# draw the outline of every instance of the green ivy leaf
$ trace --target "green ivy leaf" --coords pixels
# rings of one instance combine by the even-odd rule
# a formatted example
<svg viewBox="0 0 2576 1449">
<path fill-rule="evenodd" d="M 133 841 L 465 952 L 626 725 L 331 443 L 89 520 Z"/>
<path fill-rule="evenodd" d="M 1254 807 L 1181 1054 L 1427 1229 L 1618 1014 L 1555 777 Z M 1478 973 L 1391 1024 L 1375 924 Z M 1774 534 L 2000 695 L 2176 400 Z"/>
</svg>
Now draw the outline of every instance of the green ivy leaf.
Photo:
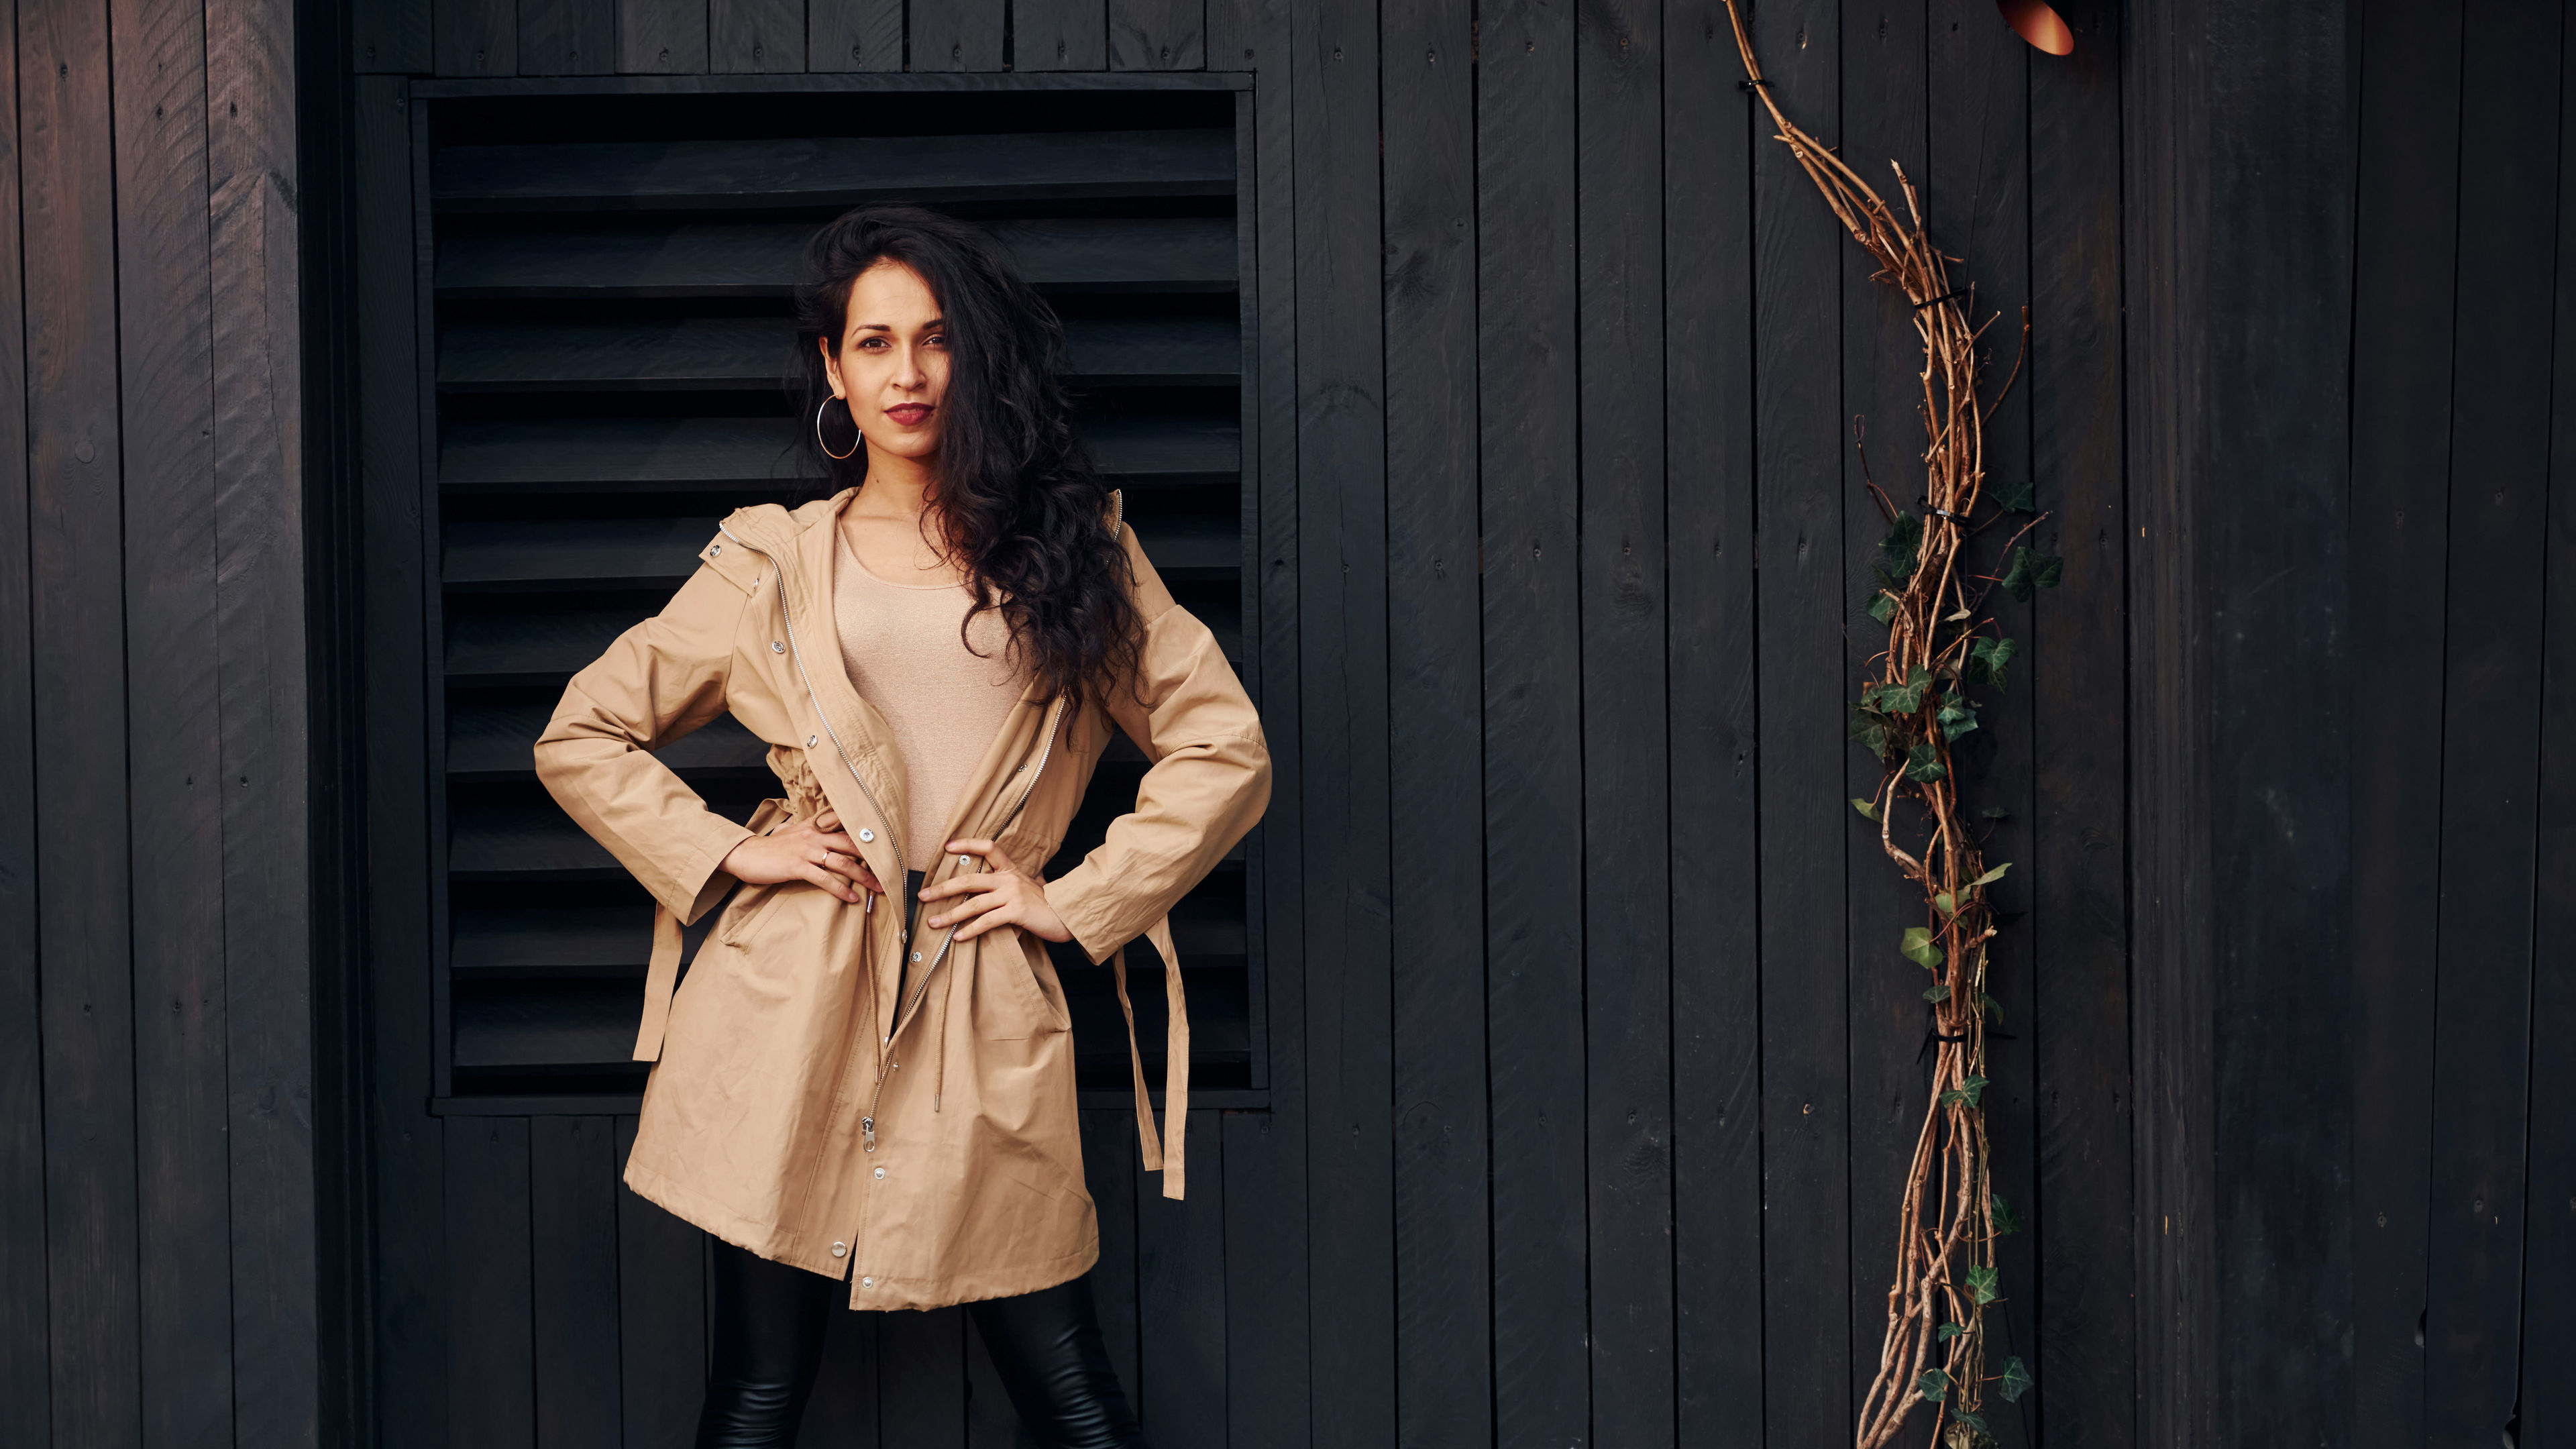
<svg viewBox="0 0 2576 1449">
<path fill-rule="evenodd" d="M 1979 1009 L 1999 1018 L 2001 1014 L 2000 1003 L 1990 995 L 1980 992 L 1978 999 Z"/>
<path fill-rule="evenodd" d="M 1962 1078 L 1962 1086 L 1942 1092 L 1939 1099 L 1943 1104 L 1962 1103 L 1972 1108 L 1981 1108 L 1981 1093 L 1988 1079 L 1972 1074 Z"/>
<path fill-rule="evenodd" d="M 1936 1334 L 1936 1342 L 1946 1342 L 1950 1339 L 1966 1332 L 1966 1325 L 1953 1322 L 1941 1324 Z"/>
<path fill-rule="evenodd" d="M 1855 797 L 1849 802 L 1861 816 L 1873 822 L 1879 821 L 1881 817 L 1879 809 L 1871 799 Z"/>
<path fill-rule="evenodd" d="M 1951 988 L 1946 984 L 1938 984 L 1921 993 L 1927 1002 L 1937 1003 L 1947 1000 L 1951 993 Z"/>
<path fill-rule="evenodd" d="M 2009 861 L 1991 868 L 1970 883 L 1971 888 L 1981 887 L 2002 878 L 2011 866 Z"/>
<path fill-rule="evenodd" d="M 2000 689 L 2005 686 L 2005 669 L 2017 651 L 2017 642 L 2009 638 L 1980 638 L 1973 643 L 1962 669 L 1963 677 L 1970 682 L 1989 683 Z"/>
<path fill-rule="evenodd" d="M 1884 590 L 1875 593 L 1866 607 L 1868 614 L 1881 625 L 1887 624 L 1898 607 L 1899 601 L 1894 595 Z"/>
<path fill-rule="evenodd" d="M 1946 740 L 1954 740 L 1979 727 L 1975 707 L 1959 695 L 1951 694 L 1940 697 L 1936 720 Z"/>
<path fill-rule="evenodd" d="M 1891 752 L 1893 723 L 1885 714 L 1865 703 L 1852 707 L 1848 738 L 1883 758 Z"/>
<path fill-rule="evenodd" d="M 2002 581 L 2010 594 L 2018 601 L 2028 602 L 2038 588 L 2054 588 L 2062 580 L 2063 556 L 2042 553 L 2025 546 L 2014 549 L 2009 567 Z"/>
<path fill-rule="evenodd" d="M 1944 915 L 1956 915 L 1957 909 L 1950 892 L 1944 891 L 1935 894 L 1931 900 Z"/>
<path fill-rule="evenodd" d="M 1925 695 L 1932 685 L 1932 674 L 1921 666 L 1915 666 L 1902 684 L 1885 684 L 1877 687 L 1874 702 L 1880 709 L 1895 715 L 1908 715 L 1918 712 L 1922 707 Z M 1864 691 L 1865 699 L 1870 692 Z"/>
<path fill-rule="evenodd" d="M 1899 512 L 1879 546 L 1886 563 L 1886 570 L 1895 581 L 1901 582 L 1911 576 L 1917 567 L 1919 549 L 1923 534 L 1921 521 L 1909 512 Z"/>
<path fill-rule="evenodd" d="M 1990 821 L 2001 821 L 2010 818 L 2010 810 L 2000 806 L 1990 805 L 1982 808 L 1978 813 L 1983 818 Z"/>
<path fill-rule="evenodd" d="M 1940 1402 L 1945 1399 L 1951 1382 L 1947 1374 L 1937 1369 L 1925 1370 L 1918 1379 L 1918 1390 L 1927 1401 Z"/>
<path fill-rule="evenodd" d="M 1999 1390 L 2005 1401 L 2016 1403 L 2034 1385 L 2034 1380 L 2021 1359 L 2016 1356 L 2006 1358 L 1999 1380 Z"/>
<path fill-rule="evenodd" d="M 2033 480 L 2024 479 L 1998 485 L 1995 497 L 1999 505 L 2006 510 L 2022 512 L 2036 512 Z"/>
<path fill-rule="evenodd" d="M 1966 1277 L 1973 1301 L 1981 1305 L 1995 1301 L 1997 1297 L 1998 1269 L 1988 1265 L 1972 1265 L 1966 1269 Z"/>
<path fill-rule="evenodd" d="M 1990 1211 L 1995 1233 L 1999 1235 L 2021 1231 L 2023 1226 L 2006 1201 L 1998 1194 L 1990 1193 Z"/>
<path fill-rule="evenodd" d="M 1928 927 L 1917 926 L 1904 929 L 1899 952 L 1927 970 L 1936 969 L 1945 961 L 1945 952 L 1933 939 L 1935 933 Z"/>
<path fill-rule="evenodd" d="M 1990 1435 L 1990 1430 L 1980 1415 L 1963 1407 L 1953 1407 L 1951 1413 L 1956 1420 L 1972 1429 L 1979 1435 Z"/>
<path fill-rule="evenodd" d="M 1909 751 L 1904 772 L 1907 779 L 1920 783 L 1926 783 L 1944 778 L 1947 773 L 1946 767 L 1939 762 L 1934 745 L 1927 741 L 1915 743 Z"/>
</svg>

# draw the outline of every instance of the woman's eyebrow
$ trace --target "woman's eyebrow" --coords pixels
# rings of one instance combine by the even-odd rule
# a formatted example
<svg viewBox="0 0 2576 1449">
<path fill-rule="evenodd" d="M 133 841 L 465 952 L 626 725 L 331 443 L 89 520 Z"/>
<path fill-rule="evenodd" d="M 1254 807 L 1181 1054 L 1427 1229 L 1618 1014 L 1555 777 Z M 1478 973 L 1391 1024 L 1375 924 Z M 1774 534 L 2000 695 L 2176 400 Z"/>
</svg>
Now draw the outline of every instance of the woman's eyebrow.
<svg viewBox="0 0 2576 1449">
<path fill-rule="evenodd" d="M 865 332 L 882 332 L 891 333 L 896 330 L 892 324 L 879 322 L 854 324 L 851 329 L 852 333 Z M 922 324 L 923 331 L 945 328 L 945 318 L 934 318 Z"/>
</svg>

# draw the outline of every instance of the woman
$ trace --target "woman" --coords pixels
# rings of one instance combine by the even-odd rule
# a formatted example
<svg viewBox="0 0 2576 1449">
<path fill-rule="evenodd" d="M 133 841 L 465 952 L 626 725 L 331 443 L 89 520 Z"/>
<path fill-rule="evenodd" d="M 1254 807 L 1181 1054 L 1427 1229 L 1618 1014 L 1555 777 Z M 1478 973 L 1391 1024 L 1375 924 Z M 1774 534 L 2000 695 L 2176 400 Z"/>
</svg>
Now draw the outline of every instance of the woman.
<svg viewBox="0 0 2576 1449">
<path fill-rule="evenodd" d="M 1135 1421 L 1108 1367 L 1085 1277 L 1099 1246 L 1082 1172 L 1067 1004 L 1042 942 L 1067 940 L 1123 969 L 1122 944 L 1143 934 L 1162 955 L 1172 1020 L 1163 1157 L 1136 1065 L 1142 1157 L 1180 1197 L 1188 1038 L 1166 913 L 1249 829 L 1267 801 L 1269 765 L 1256 714 L 1206 626 L 1172 602 L 1071 431 L 1060 385 L 1062 334 L 1049 309 L 974 228 L 912 207 L 864 207 L 814 237 L 795 302 L 814 446 L 839 491 L 795 509 L 755 506 L 728 516 L 673 601 L 574 677 L 534 753 L 546 787 L 658 900 L 638 1059 L 654 1061 L 625 1183 L 716 1237 L 714 1339 L 700 1446 L 788 1444 L 814 1378 L 831 1302 L 885 1310 L 967 1303 L 1027 1428 L 1052 1445 L 1134 1445 Z M 741 825 L 717 815 L 651 752 L 728 710 L 765 741 L 783 792 Z M 1135 804 L 1079 866 L 1041 882 L 1114 725 L 1152 760 Z M 676 994 L 680 925 L 725 905 Z"/>
</svg>

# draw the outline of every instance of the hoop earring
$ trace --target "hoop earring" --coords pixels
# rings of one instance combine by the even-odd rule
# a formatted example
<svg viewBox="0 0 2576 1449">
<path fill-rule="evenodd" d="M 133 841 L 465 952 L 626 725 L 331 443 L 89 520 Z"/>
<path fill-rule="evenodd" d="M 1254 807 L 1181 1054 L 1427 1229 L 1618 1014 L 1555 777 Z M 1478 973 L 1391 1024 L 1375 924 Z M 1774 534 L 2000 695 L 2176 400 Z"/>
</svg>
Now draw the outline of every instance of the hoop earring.
<svg viewBox="0 0 2576 1449">
<path fill-rule="evenodd" d="M 822 431 L 823 412 L 834 398 L 827 396 L 818 406 L 814 427 L 818 446 L 826 457 L 836 461 L 846 460 L 859 450 L 861 442 L 856 439 L 850 449 L 840 453 L 833 453 L 824 439 Z"/>
</svg>

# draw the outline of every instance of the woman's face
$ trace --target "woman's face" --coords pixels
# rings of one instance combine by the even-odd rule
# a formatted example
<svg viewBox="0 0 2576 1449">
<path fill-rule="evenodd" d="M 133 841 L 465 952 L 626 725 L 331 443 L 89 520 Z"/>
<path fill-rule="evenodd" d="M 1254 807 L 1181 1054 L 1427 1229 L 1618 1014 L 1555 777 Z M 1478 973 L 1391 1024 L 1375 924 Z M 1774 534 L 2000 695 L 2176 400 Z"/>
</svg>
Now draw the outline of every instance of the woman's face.
<svg viewBox="0 0 2576 1449">
<path fill-rule="evenodd" d="M 819 339 L 830 384 L 847 406 L 871 452 L 916 459 L 932 458 L 938 447 L 939 411 L 949 371 L 949 356 L 938 301 L 922 278 L 908 266 L 890 260 L 877 263 L 854 279 L 840 339 Z"/>
</svg>

